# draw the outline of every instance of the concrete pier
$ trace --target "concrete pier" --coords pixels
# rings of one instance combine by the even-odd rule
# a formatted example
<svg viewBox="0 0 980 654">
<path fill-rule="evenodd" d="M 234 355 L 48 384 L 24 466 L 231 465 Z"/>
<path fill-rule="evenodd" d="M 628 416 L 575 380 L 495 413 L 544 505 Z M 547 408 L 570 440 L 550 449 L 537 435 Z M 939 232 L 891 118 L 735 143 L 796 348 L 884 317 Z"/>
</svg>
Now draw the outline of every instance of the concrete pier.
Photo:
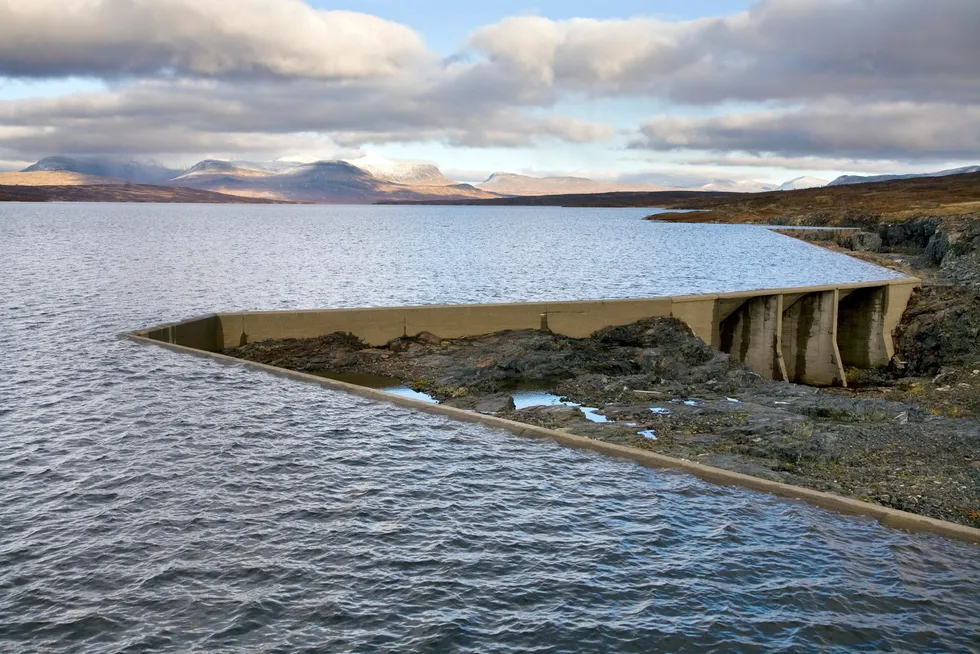
<svg viewBox="0 0 980 654">
<path fill-rule="evenodd" d="M 845 384 L 847 367 L 868 368 L 887 364 L 894 352 L 893 335 L 918 279 L 904 278 L 890 281 L 641 299 L 466 305 L 449 305 L 266 312 L 222 313 L 138 331 L 131 335 L 213 353 L 250 342 L 289 338 L 311 338 L 339 331 L 352 333 L 374 346 L 382 345 L 396 338 L 430 332 L 449 339 L 487 334 L 505 330 L 544 329 L 574 338 L 585 337 L 602 328 L 632 323 L 643 318 L 673 316 L 685 322 L 704 341 L 744 362 L 765 378 L 823 386 Z"/>
</svg>

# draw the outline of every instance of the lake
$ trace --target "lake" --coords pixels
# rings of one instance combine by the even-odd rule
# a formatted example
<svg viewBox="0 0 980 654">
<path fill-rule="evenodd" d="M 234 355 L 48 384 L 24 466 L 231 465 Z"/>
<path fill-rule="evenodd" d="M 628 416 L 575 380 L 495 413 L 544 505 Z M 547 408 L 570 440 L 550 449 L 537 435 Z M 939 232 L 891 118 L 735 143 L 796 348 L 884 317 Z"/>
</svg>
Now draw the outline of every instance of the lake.
<svg viewBox="0 0 980 654">
<path fill-rule="evenodd" d="M 980 633 L 980 559 L 976 546 L 884 528 L 876 522 L 531 439 L 474 424 L 464 424 L 118 338 L 126 330 L 215 311 L 638 297 L 882 279 L 894 274 L 754 226 L 673 225 L 640 220 L 649 210 L 488 207 L 358 207 L 214 205 L 0 204 L 0 650 L 21 652 L 318 651 L 520 652 L 691 651 L 967 651 Z"/>
</svg>

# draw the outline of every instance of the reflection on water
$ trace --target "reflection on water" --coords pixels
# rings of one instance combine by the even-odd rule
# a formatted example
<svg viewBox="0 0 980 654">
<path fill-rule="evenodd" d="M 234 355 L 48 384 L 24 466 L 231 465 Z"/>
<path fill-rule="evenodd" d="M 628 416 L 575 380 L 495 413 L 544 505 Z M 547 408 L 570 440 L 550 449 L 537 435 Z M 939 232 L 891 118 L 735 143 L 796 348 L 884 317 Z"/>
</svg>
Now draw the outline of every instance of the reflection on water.
<svg viewBox="0 0 980 654">
<path fill-rule="evenodd" d="M 526 408 L 534 406 L 579 406 L 576 404 L 561 400 L 561 396 L 545 391 L 539 391 L 527 390 L 515 393 L 512 396 L 516 410 L 520 410 Z"/>
<path fill-rule="evenodd" d="M 585 407 L 569 401 L 562 400 L 560 396 L 546 391 L 525 390 L 512 395 L 516 410 L 537 406 L 560 406 L 577 407 L 587 420 L 597 423 L 605 423 L 614 422 L 598 412 L 599 408 L 591 407 Z"/>
</svg>

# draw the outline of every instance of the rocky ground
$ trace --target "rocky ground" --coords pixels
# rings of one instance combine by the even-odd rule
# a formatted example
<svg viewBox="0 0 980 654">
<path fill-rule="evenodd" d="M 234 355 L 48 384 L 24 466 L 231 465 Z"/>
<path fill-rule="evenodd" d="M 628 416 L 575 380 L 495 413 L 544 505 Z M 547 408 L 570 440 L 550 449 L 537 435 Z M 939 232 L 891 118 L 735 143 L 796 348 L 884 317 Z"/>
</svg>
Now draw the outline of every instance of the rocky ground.
<svg viewBox="0 0 980 654">
<path fill-rule="evenodd" d="M 886 370 L 849 372 L 850 390 L 839 389 L 832 392 L 915 403 L 934 414 L 952 417 L 980 415 L 980 366 L 980 216 L 968 215 L 957 217 L 924 217 L 897 224 L 882 224 L 872 231 L 779 230 L 789 235 L 883 266 L 916 276 L 923 280 L 923 286 L 915 292 L 896 334 L 896 356 Z"/>
<path fill-rule="evenodd" d="M 742 364 L 702 343 L 682 322 L 669 318 L 650 319 L 601 331 L 586 339 L 573 339 L 541 331 L 513 331 L 472 338 L 445 340 L 428 333 L 396 340 L 381 348 L 370 348 L 351 335 L 338 333 L 315 339 L 260 342 L 227 351 L 230 355 L 292 369 L 320 373 L 365 373 L 391 377 L 446 404 L 692 460 L 769 479 L 810 487 L 980 528 L 980 421 L 975 401 L 980 387 L 980 355 L 975 341 L 951 358 L 949 350 L 932 346 L 932 330 L 942 330 L 962 319 L 951 314 L 936 319 L 925 307 L 951 301 L 959 312 L 963 303 L 929 293 L 915 301 L 899 341 L 903 367 L 865 373 L 866 383 L 860 390 L 825 389 L 763 380 Z M 513 394 L 531 388 L 554 393 L 570 404 L 515 409 Z M 572 404 L 588 408 L 608 422 L 591 421 L 587 412 Z M 926 378 L 904 376 L 909 372 L 929 371 Z"/>
</svg>

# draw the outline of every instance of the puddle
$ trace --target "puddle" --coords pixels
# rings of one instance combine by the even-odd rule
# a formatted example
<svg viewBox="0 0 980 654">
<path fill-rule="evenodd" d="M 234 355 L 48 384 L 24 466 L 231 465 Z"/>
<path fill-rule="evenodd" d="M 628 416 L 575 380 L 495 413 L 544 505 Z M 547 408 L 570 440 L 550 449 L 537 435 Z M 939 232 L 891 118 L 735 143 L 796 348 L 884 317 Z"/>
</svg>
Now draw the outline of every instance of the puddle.
<svg viewBox="0 0 980 654">
<path fill-rule="evenodd" d="M 656 407 L 657 408 L 649 408 L 650 412 L 657 415 L 670 415 L 673 413 L 669 409 Z"/>
<path fill-rule="evenodd" d="M 599 409 L 591 407 L 582 407 L 575 403 L 561 400 L 560 396 L 548 392 L 528 390 L 512 394 L 515 410 L 519 410 L 530 407 L 537 406 L 561 406 L 578 407 L 587 420 L 597 423 L 609 423 L 616 422 L 598 413 Z"/>
<path fill-rule="evenodd" d="M 584 407 L 580 407 L 580 411 L 584 414 L 585 418 L 596 423 L 607 423 L 616 422 L 598 413 L 599 409 L 598 408 Z"/>
<path fill-rule="evenodd" d="M 427 402 L 435 404 L 440 403 L 436 399 L 425 393 L 415 391 L 405 386 L 400 386 L 396 387 L 379 389 L 389 394 Z"/>
<path fill-rule="evenodd" d="M 551 393 L 540 391 L 522 391 L 512 395 L 516 410 L 522 409 L 534 406 L 580 406 L 573 403 L 562 401 L 560 397 Z"/>
<path fill-rule="evenodd" d="M 360 373 L 335 373 L 322 371 L 313 373 L 317 376 L 333 380 L 357 385 L 382 391 L 397 396 L 438 404 L 439 402 L 428 394 L 416 391 L 406 386 L 398 379 L 379 375 Z"/>
<path fill-rule="evenodd" d="M 658 440 L 654 430 L 650 429 L 651 430 L 645 430 L 637 432 L 637 434 L 651 440 Z"/>
<path fill-rule="evenodd" d="M 734 403 L 740 403 L 742 402 L 738 399 L 729 397 L 724 398 L 729 402 Z"/>
</svg>

